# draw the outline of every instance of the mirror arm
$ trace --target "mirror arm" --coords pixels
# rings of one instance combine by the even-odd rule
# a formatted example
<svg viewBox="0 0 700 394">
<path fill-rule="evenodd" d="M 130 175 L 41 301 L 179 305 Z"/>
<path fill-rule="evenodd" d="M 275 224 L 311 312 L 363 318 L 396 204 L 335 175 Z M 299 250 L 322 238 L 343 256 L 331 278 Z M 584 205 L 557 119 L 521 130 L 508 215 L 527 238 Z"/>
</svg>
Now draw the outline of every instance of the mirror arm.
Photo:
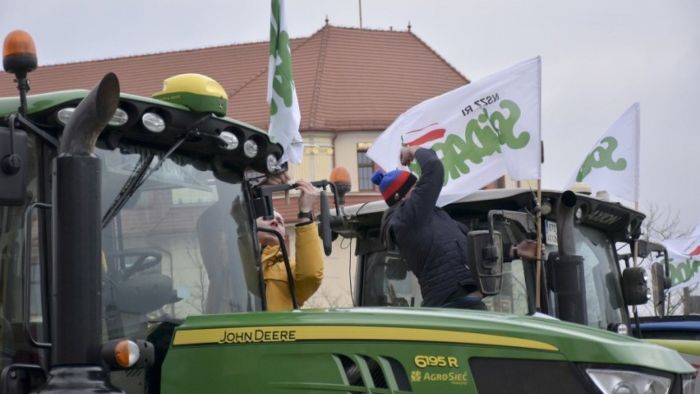
<svg viewBox="0 0 700 394">
<path fill-rule="evenodd" d="M 664 256 L 664 290 L 666 290 L 670 288 L 671 284 L 670 276 L 669 275 L 670 271 L 669 258 L 668 250 L 664 247 L 662 252 Z"/>
<path fill-rule="evenodd" d="M 57 149 L 59 145 L 58 139 L 52 136 L 45 131 L 34 125 L 31 121 L 20 114 L 15 114 L 17 122 L 24 126 L 36 134 L 51 145 Z"/>
</svg>

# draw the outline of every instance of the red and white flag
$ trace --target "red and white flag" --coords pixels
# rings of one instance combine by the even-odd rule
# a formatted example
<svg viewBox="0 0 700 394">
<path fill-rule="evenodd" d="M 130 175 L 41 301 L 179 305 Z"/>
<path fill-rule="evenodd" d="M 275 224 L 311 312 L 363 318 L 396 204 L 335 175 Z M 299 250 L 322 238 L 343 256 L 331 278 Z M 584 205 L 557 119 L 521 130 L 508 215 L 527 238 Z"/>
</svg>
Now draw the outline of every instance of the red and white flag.
<svg viewBox="0 0 700 394">
<path fill-rule="evenodd" d="M 442 161 L 445 171 L 444 185 L 438 203 L 439 207 L 455 201 L 483 187 L 507 173 L 514 180 L 529 180 L 540 179 L 541 147 L 540 143 L 541 95 L 541 59 L 537 57 L 482 79 L 420 103 L 399 116 L 375 141 L 367 153 L 369 157 L 386 171 L 400 167 L 399 154 L 402 146 L 420 146 L 434 150 Z M 414 163 L 410 168 L 417 172 L 419 167 Z"/>
</svg>

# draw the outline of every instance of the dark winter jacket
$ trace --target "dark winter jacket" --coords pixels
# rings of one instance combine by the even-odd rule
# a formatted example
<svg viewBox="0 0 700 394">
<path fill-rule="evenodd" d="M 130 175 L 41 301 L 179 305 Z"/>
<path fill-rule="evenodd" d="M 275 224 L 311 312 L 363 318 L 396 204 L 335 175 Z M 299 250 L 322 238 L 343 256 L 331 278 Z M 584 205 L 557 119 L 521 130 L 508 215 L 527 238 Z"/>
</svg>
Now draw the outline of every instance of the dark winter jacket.
<svg viewBox="0 0 700 394">
<path fill-rule="evenodd" d="M 394 206 L 387 218 L 388 230 L 400 252 L 419 281 L 423 298 L 423 306 L 441 306 L 451 295 L 468 293 L 477 290 L 470 272 L 465 267 L 467 260 L 467 240 L 464 232 L 457 223 L 442 209 L 435 206 L 443 184 L 444 168 L 434 151 L 422 148 L 416 151 L 416 159 L 421 168 L 421 175 L 412 193 L 405 199 Z"/>
</svg>

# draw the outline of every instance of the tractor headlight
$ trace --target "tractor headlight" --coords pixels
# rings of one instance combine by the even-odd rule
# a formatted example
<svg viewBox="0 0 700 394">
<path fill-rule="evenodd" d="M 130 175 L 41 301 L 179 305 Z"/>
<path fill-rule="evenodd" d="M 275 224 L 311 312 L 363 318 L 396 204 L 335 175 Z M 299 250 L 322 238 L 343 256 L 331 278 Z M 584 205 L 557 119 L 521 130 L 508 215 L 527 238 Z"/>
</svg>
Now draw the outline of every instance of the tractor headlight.
<svg viewBox="0 0 700 394">
<path fill-rule="evenodd" d="M 125 111 L 120 108 L 117 108 L 114 114 L 107 124 L 110 126 L 117 127 L 122 126 L 127 123 L 128 119 L 128 115 Z M 57 114 L 57 118 L 60 123 L 65 126 L 67 124 L 75 110 L 73 106 L 60 109 Z"/>
<path fill-rule="evenodd" d="M 239 141 L 235 134 L 232 133 L 227 131 L 222 131 L 219 136 L 220 138 L 223 142 L 223 149 L 230 151 L 234 150 L 238 147 L 239 143 Z"/>
<path fill-rule="evenodd" d="M 121 108 L 117 108 L 114 114 L 108 123 L 109 126 L 118 127 L 122 126 L 127 123 L 129 118 L 127 113 L 123 110 Z"/>
<path fill-rule="evenodd" d="M 266 163 L 267 171 L 271 173 L 273 173 L 279 170 L 278 161 L 276 157 L 272 154 L 271 154 L 267 156 Z"/>
<path fill-rule="evenodd" d="M 145 128 L 150 131 L 155 133 L 159 133 L 165 130 L 166 127 L 164 119 L 159 115 L 155 113 L 151 112 L 145 112 L 142 117 L 142 122 Z"/>
<path fill-rule="evenodd" d="M 594 369 L 590 368 L 585 371 L 600 390 L 606 394 L 668 394 L 672 382 L 670 378 L 649 374 L 632 371 L 599 369 Z"/>
<path fill-rule="evenodd" d="M 254 140 L 250 139 L 246 141 L 245 142 L 243 146 L 244 154 L 249 158 L 253 158 L 257 156 L 258 152 L 258 145 Z"/>
<path fill-rule="evenodd" d="M 73 107 L 66 107 L 58 111 L 57 115 L 57 119 L 61 124 L 65 126 L 67 124 L 75 110 L 75 108 Z"/>
</svg>

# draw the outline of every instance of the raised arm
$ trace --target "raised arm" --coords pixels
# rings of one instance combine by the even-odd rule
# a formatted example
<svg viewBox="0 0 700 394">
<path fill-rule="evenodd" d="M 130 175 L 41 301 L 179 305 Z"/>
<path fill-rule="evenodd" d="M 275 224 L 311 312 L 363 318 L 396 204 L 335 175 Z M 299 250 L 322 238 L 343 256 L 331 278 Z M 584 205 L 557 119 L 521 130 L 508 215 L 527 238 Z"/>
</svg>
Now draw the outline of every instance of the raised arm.
<svg viewBox="0 0 700 394">
<path fill-rule="evenodd" d="M 444 167 L 434 151 L 424 148 L 412 147 L 402 148 L 401 155 L 401 164 L 408 165 L 415 157 L 421 169 L 421 175 L 413 190 L 404 204 L 402 211 L 403 218 L 411 223 L 420 224 L 426 223 L 430 219 L 432 210 L 435 206 L 443 184 L 444 174 Z"/>
<path fill-rule="evenodd" d="M 324 259 L 320 240 L 316 223 L 308 223 L 296 227 L 296 236 L 295 247 L 296 251 L 295 260 L 295 273 L 294 271 L 297 297 L 298 301 L 301 305 L 313 295 L 321 285 L 324 274 Z"/>
<path fill-rule="evenodd" d="M 304 215 L 312 212 L 314 205 L 319 198 L 319 193 L 310 183 L 304 180 L 297 180 L 298 188 L 300 192 L 299 201 L 299 215 L 302 222 L 295 227 L 296 238 L 295 245 L 295 269 L 294 274 L 297 298 L 300 305 L 313 295 L 320 286 L 324 275 L 324 262 L 320 239 L 318 233 L 317 225 Z"/>
</svg>

